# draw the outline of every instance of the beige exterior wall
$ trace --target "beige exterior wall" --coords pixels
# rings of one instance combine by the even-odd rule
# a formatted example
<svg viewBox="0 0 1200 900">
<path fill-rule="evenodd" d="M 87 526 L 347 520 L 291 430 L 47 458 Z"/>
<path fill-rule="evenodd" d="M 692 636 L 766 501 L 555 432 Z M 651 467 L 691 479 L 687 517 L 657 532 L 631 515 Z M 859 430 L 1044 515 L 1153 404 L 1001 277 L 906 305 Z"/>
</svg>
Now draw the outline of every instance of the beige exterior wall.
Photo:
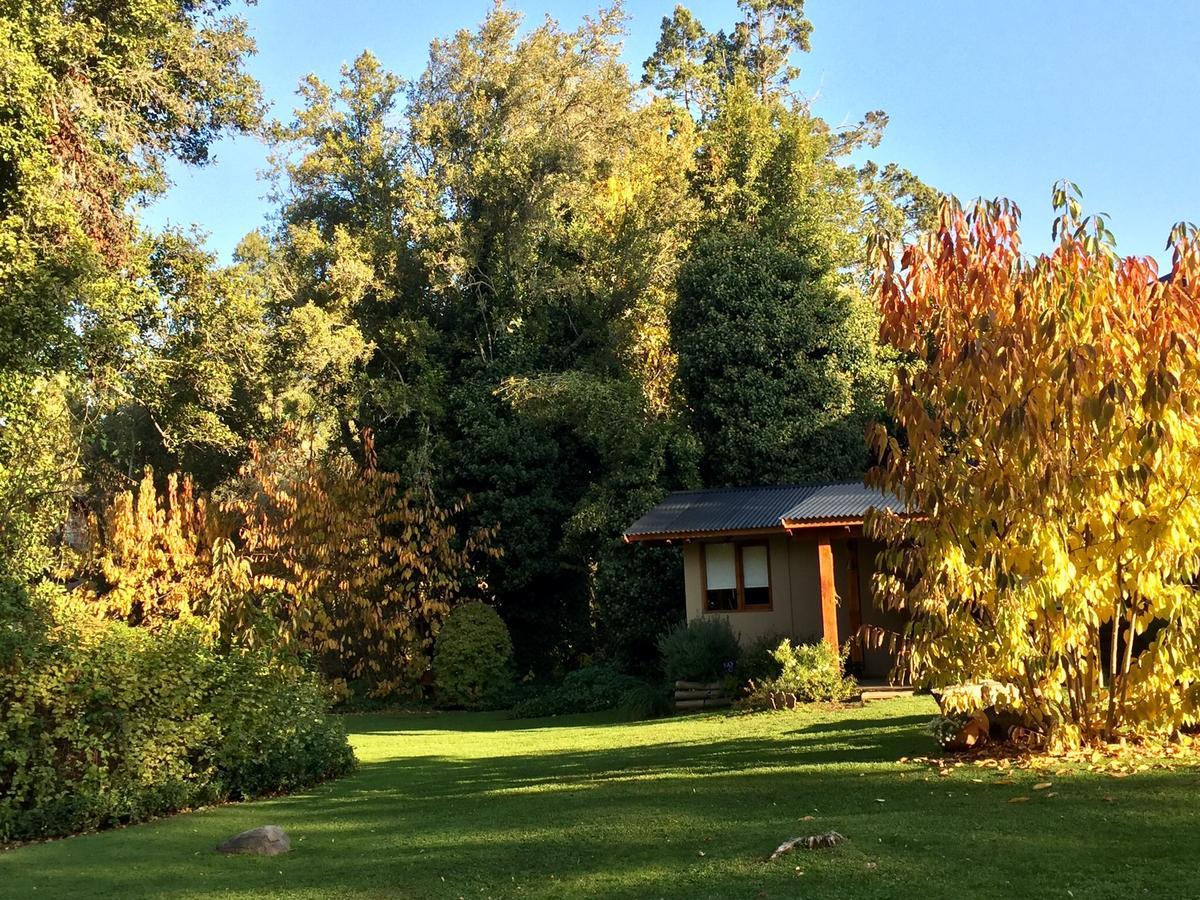
<svg viewBox="0 0 1200 900">
<path fill-rule="evenodd" d="M 769 540 L 772 609 L 717 613 L 705 613 L 703 606 L 703 567 L 700 543 L 685 543 L 683 550 L 687 617 L 689 621 L 706 615 L 726 617 L 742 643 L 747 644 L 764 635 L 783 635 L 798 641 L 812 641 L 822 638 L 822 622 L 817 542 L 778 536 Z M 886 615 L 872 603 L 871 582 L 878 545 L 861 539 L 854 542 L 858 553 L 859 594 L 863 622 L 897 630 L 902 623 L 897 615 Z M 839 639 L 844 642 L 850 635 L 849 613 L 846 603 L 850 574 L 848 541 L 835 541 L 832 546 L 835 575 L 835 588 L 839 599 L 838 622 Z M 884 677 L 891 667 L 891 659 L 886 650 L 866 650 L 864 657 L 864 674 L 868 677 Z"/>
<path fill-rule="evenodd" d="M 726 617 L 743 645 L 748 644 L 760 637 L 777 634 L 787 636 L 793 633 L 792 615 L 793 605 L 790 595 L 790 556 L 787 537 L 779 536 L 768 540 L 769 568 L 773 607 L 769 610 L 756 610 L 720 613 L 705 613 L 703 606 L 703 569 L 700 545 L 695 543 L 684 545 L 685 584 L 687 615 L 689 621 L 704 615 Z"/>
</svg>

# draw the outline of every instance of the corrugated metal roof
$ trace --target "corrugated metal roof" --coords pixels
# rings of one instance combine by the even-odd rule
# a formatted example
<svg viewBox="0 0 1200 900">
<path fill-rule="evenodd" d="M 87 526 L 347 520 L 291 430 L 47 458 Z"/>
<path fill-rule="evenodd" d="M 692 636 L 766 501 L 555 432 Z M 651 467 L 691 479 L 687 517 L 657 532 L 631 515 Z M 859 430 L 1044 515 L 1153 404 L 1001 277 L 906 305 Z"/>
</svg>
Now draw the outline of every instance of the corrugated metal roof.
<svg viewBox="0 0 1200 900">
<path fill-rule="evenodd" d="M 812 522 L 830 519 L 860 519 L 872 508 L 890 509 L 895 512 L 904 512 L 904 504 L 894 495 L 885 493 L 860 483 L 834 483 L 815 486 L 813 492 L 799 501 L 781 517 L 788 522 Z"/>
<path fill-rule="evenodd" d="M 903 511 L 903 506 L 897 498 L 861 484 L 847 483 L 722 488 L 676 492 L 671 494 L 623 532 L 626 538 L 659 535 L 698 534 L 761 529 L 783 529 L 784 521 L 817 523 L 827 520 L 861 519 L 872 506 Z"/>
</svg>

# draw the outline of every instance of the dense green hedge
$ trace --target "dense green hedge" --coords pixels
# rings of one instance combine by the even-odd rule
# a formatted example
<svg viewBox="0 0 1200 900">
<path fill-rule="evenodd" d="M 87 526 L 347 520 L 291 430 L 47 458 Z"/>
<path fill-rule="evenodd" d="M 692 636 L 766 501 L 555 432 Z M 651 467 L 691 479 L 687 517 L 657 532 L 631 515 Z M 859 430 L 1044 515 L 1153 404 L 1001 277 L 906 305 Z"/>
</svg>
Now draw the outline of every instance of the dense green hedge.
<svg viewBox="0 0 1200 900">
<path fill-rule="evenodd" d="M 646 683 L 635 677 L 622 673 L 608 665 L 596 664 L 568 673 L 560 684 L 534 690 L 515 704 L 512 710 L 513 718 L 534 718 L 559 715 L 594 712 L 616 708 L 622 704 L 633 690 L 643 687 Z"/>
<path fill-rule="evenodd" d="M 81 625 L 60 623 L 49 638 L 32 642 L 23 657 L 0 667 L 0 842 L 58 835 L 132 822 L 200 804 L 290 790 L 345 773 L 355 765 L 341 722 L 326 716 L 326 689 L 315 677 L 264 652 L 216 652 L 195 628 L 176 626 L 158 633 L 113 623 Z"/>
</svg>

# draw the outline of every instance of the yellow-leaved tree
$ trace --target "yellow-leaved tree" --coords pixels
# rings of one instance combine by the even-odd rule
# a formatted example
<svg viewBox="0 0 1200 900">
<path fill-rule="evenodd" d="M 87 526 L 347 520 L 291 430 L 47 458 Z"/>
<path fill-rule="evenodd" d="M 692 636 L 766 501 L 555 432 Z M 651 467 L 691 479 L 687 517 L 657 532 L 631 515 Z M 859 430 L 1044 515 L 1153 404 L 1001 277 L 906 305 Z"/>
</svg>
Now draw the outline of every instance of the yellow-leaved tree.
<svg viewBox="0 0 1200 900">
<path fill-rule="evenodd" d="M 464 531 L 456 524 L 463 505 L 440 506 L 430 487 L 405 485 L 399 475 L 378 468 L 369 431 L 361 443 L 362 459 L 314 452 L 290 435 L 263 446 L 251 445 L 251 456 L 215 503 L 196 496 L 190 480 L 169 476 L 160 493 L 149 470 L 137 490 L 115 496 L 80 570 L 77 597 L 97 615 L 151 628 L 183 618 L 201 621 L 221 645 L 285 647 L 307 655 L 333 680 L 358 682 L 374 696 L 411 692 L 429 665 L 433 640 L 444 616 L 462 598 L 480 598 L 487 591 L 475 572 L 480 558 L 496 554 L 492 527 Z"/>
<path fill-rule="evenodd" d="M 890 402 L 897 433 L 877 427 L 870 438 L 878 462 L 868 479 L 902 496 L 911 515 L 877 515 L 869 526 L 892 547 L 883 554 L 875 589 L 884 605 L 908 613 L 907 640 L 915 680 L 931 687 L 992 678 L 1008 686 L 1013 705 L 1058 747 L 1180 728 L 1200 717 L 1200 375 L 1200 243 L 1192 227 L 1177 226 L 1171 237 L 1173 272 L 1162 279 L 1152 258 L 1119 258 L 1102 219 L 1082 217 L 1078 189 L 1062 183 L 1054 191 L 1056 247 L 1033 259 L 1021 254 L 1017 207 L 1003 200 L 964 209 L 953 198 L 944 201 L 936 230 L 901 250 L 882 248 L 877 282 L 883 339 L 902 354 Z"/>
<path fill-rule="evenodd" d="M 152 626 L 196 613 L 203 614 L 209 597 L 212 568 L 211 549 L 219 534 L 207 512 L 206 499 L 196 494 L 191 478 L 170 475 L 161 494 L 156 487 L 152 470 L 147 469 L 136 491 L 124 491 L 114 497 L 100 522 L 91 522 L 91 543 L 79 567 L 81 599 L 102 615 L 135 626 Z"/>
</svg>

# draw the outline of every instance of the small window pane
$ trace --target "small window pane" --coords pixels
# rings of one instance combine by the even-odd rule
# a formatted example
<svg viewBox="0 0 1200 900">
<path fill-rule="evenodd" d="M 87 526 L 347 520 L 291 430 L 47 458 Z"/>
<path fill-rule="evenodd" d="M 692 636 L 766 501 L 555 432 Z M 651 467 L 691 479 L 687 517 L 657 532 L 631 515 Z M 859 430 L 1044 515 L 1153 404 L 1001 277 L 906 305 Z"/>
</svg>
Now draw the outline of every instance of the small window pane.
<svg viewBox="0 0 1200 900">
<path fill-rule="evenodd" d="M 742 547 L 742 570 L 744 591 L 743 593 L 745 606 L 770 606 L 768 552 L 766 546 L 752 545 Z"/>
<path fill-rule="evenodd" d="M 766 546 L 756 545 L 742 547 L 742 561 L 744 585 L 747 589 L 765 587 L 769 587 L 768 558 L 768 552 Z"/>
<path fill-rule="evenodd" d="M 709 590 L 723 590 L 736 588 L 736 572 L 734 558 L 734 546 L 730 544 L 711 544 L 706 546 L 705 551 L 707 586 Z"/>
<path fill-rule="evenodd" d="M 744 602 L 746 607 L 770 606 L 770 594 L 769 587 L 765 587 L 751 588 L 747 587 L 744 591 Z"/>
<path fill-rule="evenodd" d="M 705 546 L 705 554 L 707 609 L 712 611 L 737 609 L 736 582 L 736 571 L 733 544 L 711 544 Z"/>
<path fill-rule="evenodd" d="M 720 589 L 718 590 L 710 590 L 707 594 L 707 611 L 728 611 L 737 609 L 736 589 Z"/>
</svg>

